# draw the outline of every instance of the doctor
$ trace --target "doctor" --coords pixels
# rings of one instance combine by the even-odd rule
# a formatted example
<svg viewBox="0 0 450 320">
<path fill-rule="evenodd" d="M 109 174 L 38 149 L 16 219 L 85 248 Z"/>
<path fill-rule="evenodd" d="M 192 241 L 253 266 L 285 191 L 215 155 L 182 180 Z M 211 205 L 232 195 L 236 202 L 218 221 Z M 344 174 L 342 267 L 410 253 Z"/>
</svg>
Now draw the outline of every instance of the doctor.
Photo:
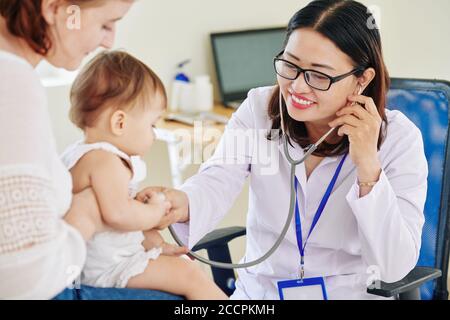
<svg viewBox="0 0 450 320">
<path fill-rule="evenodd" d="M 239 270 L 234 299 L 280 299 L 278 283 L 298 279 L 302 255 L 304 262 L 304 279 L 322 278 L 329 299 L 377 299 L 366 291 L 368 277 L 375 274 L 384 282 L 398 282 L 411 271 L 418 261 L 424 217 L 423 210 L 426 197 L 428 172 L 421 134 L 417 127 L 400 112 L 385 109 L 389 78 L 383 59 L 380 36 L 366 7 L 358 2 L 338 0 L 320 0 L 312 2 L 293 16 L 288 25 L 285 47 L 274 63 L 278 77 L 278 86 L 254 89 L 233 116 L 213 157 L 201 167 L 200 171 L 183 185 L 181 190 L 162 189 L 175 207 L 160 228 L 177 221 L 176 231 L 191 247 L 216 226 L 229 210 L 247 178 L 250 182 L 246 253 L 242 262 L 255 260 L 268 251 L 279 236 L 288 213 L 290 188 L 290 167 L 283 150 L 280 134 L 279 89 L 282 94 L 285 128 L 291 140 L 290 154 L 296 159 L 301 158 L 307 145 L 315 142 L 333 127 L 338 127 L 303 165 L 297 166 L 297 216 L 280 248 L 268 259 L 255 267 Z M 266 130 L 268 138 L 251 143 L 277 147 L 278 170 L 270 175 L 260 169 L 262 164 L 253 161 L 251 152 L 230 151 L 227 145 L 236 130 Z M 138 196 L 143 197 L 161 189 L 149 188 Z M 326 202 L 324 210 L 318 209 L 321 202 Z M 327 187 L 332 189 L 331 195 L 326 196 Z M 303 298 L 317 298 L 307 294 Z"/>
</svg>

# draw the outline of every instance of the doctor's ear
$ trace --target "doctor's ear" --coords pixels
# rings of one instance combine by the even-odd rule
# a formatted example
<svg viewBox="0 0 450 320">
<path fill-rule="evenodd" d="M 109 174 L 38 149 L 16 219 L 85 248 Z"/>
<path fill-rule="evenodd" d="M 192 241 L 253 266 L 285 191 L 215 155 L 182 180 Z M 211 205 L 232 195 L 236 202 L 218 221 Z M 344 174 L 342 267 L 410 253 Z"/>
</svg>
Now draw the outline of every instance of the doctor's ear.
<svg viewBox="0 0 450 320">
<path fill-rule="evenodd" d="M 41 12 L 48 25 L 53 25 L 56 23 L 57 19 L 58 10 L 64 9 L 65 0 L 42 0 L 41 8 Z"/>
<path fill-rule="evenodd" d="M 121 110 L 117 110 L 111 115 L 110 122 L 110 128 L 112 133 L 117 136 L 121 136 L 124 134 L 124 130 L 126 126 L 126 124 L 127 116 L 125 112 Z"/>
<path fill-rule="evenodd" d="M 369 68 L 364 71 L 364 72 L 357 80 L 359 85 L 358 90 L 361 92 L 358 94 L 362 94 L 364 91 L 369 85 L 372 82 L 376 75 L 376 73 L 375 69 L 371 68 Z"/>
</svg>

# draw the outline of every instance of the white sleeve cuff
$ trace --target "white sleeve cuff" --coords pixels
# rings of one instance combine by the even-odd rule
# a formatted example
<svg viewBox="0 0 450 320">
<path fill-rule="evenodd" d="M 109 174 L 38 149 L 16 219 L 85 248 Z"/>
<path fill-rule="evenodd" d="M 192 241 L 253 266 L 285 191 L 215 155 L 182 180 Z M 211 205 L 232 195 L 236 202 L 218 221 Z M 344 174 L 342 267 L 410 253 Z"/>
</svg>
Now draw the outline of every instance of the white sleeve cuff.
<svg viewBox="0 0 450 320">
<path fill-rule="evenodd" d="M 190 249 L 192 249 L 209 231 L 211 227 L 215 227 L 210 225 L 210 220 L 206 221 L 201 218 L 202 210 L 201 197 L 198 197 L 198 190 L 194 187 L 190 187 L 188 183 L 180 187 L 180 190 L 186 193 L 188 197 L 189 201 L 189 221 L 185 223 L 178 223 L 173 225 L 175 231 L 185 245 Z"/>
<path fill-rule="evenodd" d="M 378 181 L 369 193 L 363 197 L 360 197 L 360 189 L 357 178 L 352 186 L 346 197 L 348 203 L 350 204 L 354 203 L 355 204 L 360 203 L 364 206 L 368 202 L 374 201 L 380 193 L 382 189 L 386 187 L 388 180 L 383 170 L 382 170 Z"/>
<path fill-rule="evenodd" d="M 359 226 L 365 233 L 370 234 L 375 230 L 374 225 L 384 220 L 385 217 L 390 215 L 392 219 L 392 212 L 397 204 L 396 203 L 396 196 L 384 171 L 382 171 L 379 180 L 370 192 L 370 193 L 360 198 L 359 195 L 360 189 L 356 181 L 346 197 L 348 203 L 352 210 L 355 217 L 358 221 Z"/>
</svg>

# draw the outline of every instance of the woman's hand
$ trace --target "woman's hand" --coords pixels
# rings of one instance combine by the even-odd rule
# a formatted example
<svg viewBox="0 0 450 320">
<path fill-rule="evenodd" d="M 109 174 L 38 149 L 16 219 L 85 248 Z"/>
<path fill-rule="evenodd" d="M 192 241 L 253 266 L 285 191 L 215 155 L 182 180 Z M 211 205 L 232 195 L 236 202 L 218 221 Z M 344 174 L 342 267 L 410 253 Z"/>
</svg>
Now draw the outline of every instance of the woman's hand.
<svg viewBox="0 0 450 320">
<path fill-rule="evenodd" d="M 149 187 L 137 193 L 136 200 L 143 202 L 147 202 L 153 197 L 157 196 L 158 193 L 163 193 L 168 201 L 171 203 L 171 207 L 169 211 L 161 220 L 158 226 L 155 227 L 156 229 L 161 230 L 165 229 L 170 225 L 179 222 L 187 222 L 189 219 L 189 200 L 187 196 L 184 192 L 174 189 L 167 188 L 161 187 Z"/>
<path fill-rule="evenodd" d="M 96 233 L 101 232 L 107 229 L 103 222 L 95 194 L 92 188 L 87 188 L 81 192 L 73 195 L 71 207 L 64 217 L 64 220 L 78 230 L 87 242 Z"/>
<path fill-rule="evenodd" d="M 372 98 L 360 95 L 353 95 L 348 98 L 352 105 L 345 107 L 337 112 L 338 118 L 328 124 L 331 127 L 340 127 L 338 131 L 339 136 L 347 135 L 350 143 L 350 148 L 349 152 L 352 160 L 358 170 L 358 178 L 360 182 L 374 182 L 378 181 L 381 171 L 381 165 L 378 156 L 378 140 L 381 127 L 382 121 L 374 102 Z"/>
</svg>

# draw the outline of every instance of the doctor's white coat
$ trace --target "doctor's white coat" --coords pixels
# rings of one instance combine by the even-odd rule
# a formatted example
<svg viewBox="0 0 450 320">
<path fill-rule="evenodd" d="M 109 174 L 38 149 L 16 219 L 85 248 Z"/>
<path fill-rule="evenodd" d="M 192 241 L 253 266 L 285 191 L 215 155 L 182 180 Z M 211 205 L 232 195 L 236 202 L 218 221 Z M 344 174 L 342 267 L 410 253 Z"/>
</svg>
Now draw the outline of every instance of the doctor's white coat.
<svg viewBox="0 0 450 320">
<path fill-rule="evenodd" d="M 388 122 L 386 138 L 378 154 L 383 170 L 379 181 L 367 196 L 360 198 L 355 166 L 349 155 L 345 161 L 331 196 L 319 222 L 310 237 L 305 252 L 305 277 L 324 277 L 329 299 L 374 299 L 378 298 L 366 293 L 367 279 L 378 274 L 383 282 L 394 282 L 400 280 L 412 270 L 418 261 L 424 217 L 423 212 L 426 197 L 428 168 L 424 152 L 422 136 L 418 128 L 399 111 L 386 110 Z M 264 136 L 272 126 L 267 111 L 273 86 L 251 90 L 248 97 L 231 119 L 213 157 L 203 164 L 198 174 L 189 179 L 181 188 L 188 194 L 190 206 L 190 222 L 174 225 L 179 236 L 192 248 L 204 235 L 213 230 L 230 209 L 241 190 L 246 179 L 250 177 L 249 206 L 247 217 L 246 255 L 241 261 L 251 261 L 260 257 L 274 244 L 282 229 L 288 213 L 290 189 L 289 179 L 290 167 L 284 155 L 282 144 L 279 140 L 269 142 Z M 286 237 L 276 252 L 260 265 L 245 269 L 238 269 L 238 279 L 232 299 L 278 299 L 277 281 L 298 278 L 300 256 L 295 235 L 295 221 L 292 222 Z M 296 175 L 300 183 L 298 193 L 304 241 L 312 222 L 313 217 L 342 156 L 325 158 L 307 180 L 303 163 L 296 168 Z M 246 148 L 232 146 L 236 136 L 242 136 L 249 132 L 257 132 L 253 138 L 247 139 Z M 290 148 L 291 155 L 296 159 L 302 158 L 303 150 L 298 146 Z"/>
</svg>

